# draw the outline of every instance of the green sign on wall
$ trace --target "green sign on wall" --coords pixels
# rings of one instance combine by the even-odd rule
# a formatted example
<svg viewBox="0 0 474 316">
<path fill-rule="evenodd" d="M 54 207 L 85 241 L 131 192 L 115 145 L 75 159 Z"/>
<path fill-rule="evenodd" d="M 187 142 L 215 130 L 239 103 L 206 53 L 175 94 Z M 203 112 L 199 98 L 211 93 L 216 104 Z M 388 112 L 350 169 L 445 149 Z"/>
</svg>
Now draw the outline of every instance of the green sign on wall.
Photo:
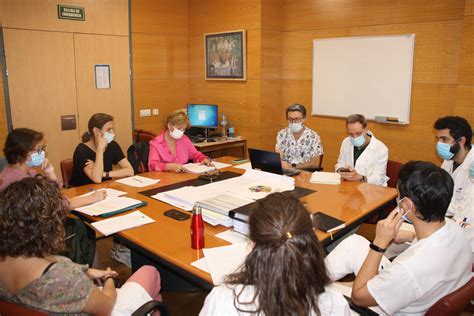
<svg viewBox="0 0 474 316">
<path fill-rule="evenodd" d="M 84 21 L 85 19 L 85 9 L 82 7 L 71 6 L 58 4 L 58 18 L 61 19 L 77 20 Z"/>
</svg>

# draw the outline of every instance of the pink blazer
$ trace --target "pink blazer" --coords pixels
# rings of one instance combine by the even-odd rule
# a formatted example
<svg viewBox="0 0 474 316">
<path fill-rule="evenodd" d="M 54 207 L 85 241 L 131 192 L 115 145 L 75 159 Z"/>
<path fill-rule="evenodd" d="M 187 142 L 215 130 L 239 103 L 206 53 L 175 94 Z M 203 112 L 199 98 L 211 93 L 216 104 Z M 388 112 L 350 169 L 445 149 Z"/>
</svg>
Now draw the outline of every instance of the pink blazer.
<svg viewBox="0 0 474 316">
<path fill-rule="evenodd" d="M 189 138 L 185 135 L 180 139 L 176 141 L 176 155 L 172 154 L 165 140 L 165 135 L 166 129 L 150 141 L 150 146 L 148 166 L 150 171 L 166 171 L 166 164 L 170 163 L 185 164 L 190 160 L 199 163 L 208 158 L 207 156 L 197 150 L 192 143 Z"/>
</svg>

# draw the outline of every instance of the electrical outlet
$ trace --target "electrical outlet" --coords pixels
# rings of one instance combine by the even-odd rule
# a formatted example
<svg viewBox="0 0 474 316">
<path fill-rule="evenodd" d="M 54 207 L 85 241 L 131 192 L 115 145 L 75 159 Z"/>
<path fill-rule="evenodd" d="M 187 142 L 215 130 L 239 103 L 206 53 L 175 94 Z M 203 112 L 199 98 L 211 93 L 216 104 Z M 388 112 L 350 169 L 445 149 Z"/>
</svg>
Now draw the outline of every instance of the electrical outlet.
<svg viewBox="0 0 474 316">
<path fill-rule="evenodd" d="M 153 108 L 152 113 L 154 116 L 158 116 L 159 114 L 159 109 L 154 109 Z"/>
<path fill-rule="evenodd" d="M 151 116 L 151 110 L 149 109 L 142 109 L 144 110 L 140 110 L 140 117 L 147 117 Z"/>
</svg>

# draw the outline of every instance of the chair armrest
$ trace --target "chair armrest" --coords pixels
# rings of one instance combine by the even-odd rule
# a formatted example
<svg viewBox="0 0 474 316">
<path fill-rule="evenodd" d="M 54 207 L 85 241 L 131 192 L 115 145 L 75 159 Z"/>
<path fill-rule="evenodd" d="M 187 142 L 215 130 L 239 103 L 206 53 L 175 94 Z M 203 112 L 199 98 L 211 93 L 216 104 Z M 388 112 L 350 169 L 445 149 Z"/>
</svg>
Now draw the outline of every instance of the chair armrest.
<svg viewBox="0 0 474 316">
<path fill-rule="evenodd" d="M 344 295 L 344 298 L 348 301 L 350 308 L 350 309 L 354 311 L 360 315 L 367 316 L 371 316 L 380 315 L 369 308 L 358 306 L 354 304 L 350 298 Z"/>
<path fill-rule="evenodd" d="M 144 316 L 153 311 L 154 310 L 159 310 L 161 316 L 168 316 L 169 314 L 168 309 L 164 303 L 158 301 L 152 300 L 153 301 L 149 301 L 144 304 L 131 315 L 134 316 Z"/>
</svg>

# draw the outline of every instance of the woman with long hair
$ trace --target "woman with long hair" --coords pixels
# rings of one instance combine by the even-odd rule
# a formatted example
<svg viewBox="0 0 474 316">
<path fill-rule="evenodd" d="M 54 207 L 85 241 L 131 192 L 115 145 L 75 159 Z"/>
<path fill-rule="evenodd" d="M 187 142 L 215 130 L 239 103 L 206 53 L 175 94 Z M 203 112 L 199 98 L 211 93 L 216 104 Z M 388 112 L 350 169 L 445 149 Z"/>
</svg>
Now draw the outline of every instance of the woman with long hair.
<svg viewBox="0 0 474 316">
<path fill-rule="evenodd" d="M 225 285 L 215 287 L 206 299 L 201 315 L 228 315 L 251 314 L 276 316 L 281 315 L 350 315 L 348 303 L 342 295 L 327 288 L 331 282 L 326 269 L 324 261 L 325 254 L 315 234 L 310 214 L 298 200 L 289 194 L 281 193 L 274 193 L 257 202 L 249 217 L 249 238 L 254 247 L 247 257 L 239 272 L 227 276 Z"/>
<path fill-rule="evenodd" d="M 150 141 L 150 147 L 148 165 L 150 171 L 166 171 L 185 172 L 184 164 L 191 160 L 194 162 L 201 163 L 208 165 L 212 165 L 210 159 L 196 149 L 188 137 L 184 133 L 188 125 L 188 118 L 185 110 L 177 110 L 167 114 L 166 124 L 166 128 L 158 135 Z"/>
<path fill-rule="evenodd" d="M 65 249 L 65 231 L 63 223 L 68 212 L 57 185 L 44 177 L 37 176 L 24 179 L 13 183 L 0 193 L 0 298 L 50 313 L 72 313 L 109 314 L 113 311 L 122 314 L 129 314 L 146 302 L 153 299 L 160 299 L 160 276 L 157 270 L 150 266 L 144 266 L 134 273 L 120 289 L 116 289 L 113 280 L 118 274 L 109 268 L 105 270 L 90 269 L 87 265 L 79 265 L 60 255 Z M 94 284 L 94 280 L 103 286 L 102 291 Z"/>
<path fill-rule="evenodd" d="M 82 135 L 82 143 L 76 147 L 73 157 L 73 171 L 71 179 L 71 185 L 78 186 L 94 183 L 100 183 L 105 180 L 113 178 L 131 176 L 134 174 L 133 168 L 123 153 L 118 143 L 114 141 L 114 122 L 112 116 L 104 113 L 96 113 L 89 119 L 88 126 L 88 131 Z M 112 168 L 117 165 L 119 168 Z"/>
</svg>

